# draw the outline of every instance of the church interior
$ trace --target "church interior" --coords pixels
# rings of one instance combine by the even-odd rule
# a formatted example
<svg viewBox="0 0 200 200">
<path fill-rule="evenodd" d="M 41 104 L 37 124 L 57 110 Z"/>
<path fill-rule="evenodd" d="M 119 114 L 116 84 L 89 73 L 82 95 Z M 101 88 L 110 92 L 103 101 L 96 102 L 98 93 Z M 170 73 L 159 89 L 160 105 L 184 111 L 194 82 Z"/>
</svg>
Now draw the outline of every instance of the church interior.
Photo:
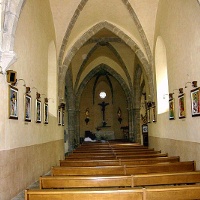
<svg viewBox="0 0 200 200">
<path fill-rule="evenodd" d="M 52 166 L 60 166 L 61 162 L 74 151 L 83 150 L 79 154 L 84 157 L 100 154 L 105 151 L 115 151 L 115 155 L 123 153 L 128 155 L 138 147 L 142 151 L 146 149 L 171 157 L 179 156 L 179 162 L 192 162 L 196 170 L 200 170 L 200 79 L 199 75 L 200 69 L 200 0 L 194 0 L 41 0 L 0 0 L 1 23 L 0 30 L 0 87 L 1 91 L 0 134 L 0 200 L 10 200 L 26 189 L 41 177 L 50 172 Z M 122 141 L 128 144 L 127 150 L 123 149 Z M 102 163 L 109 165 L 114 162 Z"/>
</svg>

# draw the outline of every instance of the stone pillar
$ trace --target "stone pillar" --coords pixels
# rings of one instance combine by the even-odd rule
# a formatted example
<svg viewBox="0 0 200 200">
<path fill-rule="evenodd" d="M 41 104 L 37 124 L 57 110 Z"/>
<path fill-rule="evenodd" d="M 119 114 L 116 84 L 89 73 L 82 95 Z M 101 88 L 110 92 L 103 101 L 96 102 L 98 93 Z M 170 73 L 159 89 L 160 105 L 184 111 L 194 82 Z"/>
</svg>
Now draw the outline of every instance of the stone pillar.
<svg viewBox="0 0 200 200">
<path fill-rule="evenodd" d="M 132 108 L 129 108 L 128 112 L 129 116 L 129 140 L 132 142 L 134 142 L 133 125 L 133 115 Z"/>
<path fill-rule="evenodd" d="M 75 140 L 76 139 L 75 136 L 75 110 L 71 109 L 68 109 L 68 127 L 69 139 L 69 143 L 68 147 L 69 145 L 68 149 L 69 147 L 69 152 L 72 152 L 74 150 Z"/>
<path fill-rule="evenodd" d="M 133 128 L 134 138 L 134 142 L 136 142 L 141 143 L 140 130 L 140 108 L 134 108 L 133 111 Z"/>
<path fill-rule="evenodd" d="M 76 142 L 78 146 L 80 143 L 80 110 L 76 110 L 76 117 L 75 126 L 76 134 L 75 132 L 76 136 Z"/>
</svg>

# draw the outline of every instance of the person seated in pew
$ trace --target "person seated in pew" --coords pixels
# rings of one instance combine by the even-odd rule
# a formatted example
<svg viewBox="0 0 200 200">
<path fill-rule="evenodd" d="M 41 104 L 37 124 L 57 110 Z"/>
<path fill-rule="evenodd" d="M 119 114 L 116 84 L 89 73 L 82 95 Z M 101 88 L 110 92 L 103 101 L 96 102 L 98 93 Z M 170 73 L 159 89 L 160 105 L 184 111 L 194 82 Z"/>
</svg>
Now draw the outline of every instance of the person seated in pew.
<svg viewBox="0 0 200 200">
<path fill-rule="evenodd" d="M 85 137 L 84 141 L 87 142 L 96 142 L 96 140 L 93 140 L 89 137 Z"/>
</svg>

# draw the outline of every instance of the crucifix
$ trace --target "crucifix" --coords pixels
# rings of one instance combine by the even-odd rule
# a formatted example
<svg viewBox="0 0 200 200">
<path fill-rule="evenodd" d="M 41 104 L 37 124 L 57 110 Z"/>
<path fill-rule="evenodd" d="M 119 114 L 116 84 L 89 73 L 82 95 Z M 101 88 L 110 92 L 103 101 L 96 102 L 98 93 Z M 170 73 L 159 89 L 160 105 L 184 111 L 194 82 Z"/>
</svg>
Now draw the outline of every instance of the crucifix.
<svg viewBox="0 0 200 200">
<path fill-rule="evenodd" d="M 99 105 L 102 107 L 101 111 L 102 109 L 103 122 L 103 126 L 107 125 L 106 124 L 105 119 L 105 108 L 108 104 L 109 106 L 109 103 L 105 103 L 103 100 L 103 102 L 98 104 Z"/>
</svg>

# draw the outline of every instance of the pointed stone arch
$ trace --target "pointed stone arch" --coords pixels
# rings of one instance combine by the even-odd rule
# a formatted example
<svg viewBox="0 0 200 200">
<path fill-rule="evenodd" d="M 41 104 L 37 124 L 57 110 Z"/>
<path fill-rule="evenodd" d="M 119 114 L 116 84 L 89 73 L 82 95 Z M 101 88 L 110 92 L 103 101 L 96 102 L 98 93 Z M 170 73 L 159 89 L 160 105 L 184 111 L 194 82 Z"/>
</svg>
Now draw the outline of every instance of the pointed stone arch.
<svg viewBox="0 0 200 200">
<path fill-rule="evenodd" d="M 129 104 L 131 104 L 132 99 L 132 95 L 130 90 L 124 79 L 122 78 L 120 74 L 117 73 L 114 69 L 107 65 L 103 63 L 102 63 L 96 67 L 89 72 L 80 85 L 76 93 L 76 98 L 77 102 L 76 103 L 76 107 L 78 106 L 79 108 L 80 98 L 82 93 L 87 84 L 99 71 L 104 70 L 108 72 L 121 84 L 126 96 L 127 102 Z"/>
<path fill-rule="evenodd" d="M 105 46 L 112 51 L 112 52 L 117 58 L 120 63 L 121 66 L 123 70 L 126 75 L 129 85 L 129 87 L 131 90 L 132 92 L 132 86 L 130 74 L 129 74 L 126 66 L 124 62 L 123 61 L 123 60 L 117 51 L 109 42 L 109 39 L 104 46 Z M 75 84 L 75 92 L 77 89 L 80 78 L 81 75 L 87 62 L 94 52 L 100 47 L 101 47 L 101 45 L 99 41 L 89 52 L 86 57 L 82 63 L 78 72 Z"/>
<path fill-rule="evenodd" d="M 88 1 L 89 0 L 82 0 L 77 7 L 77 8 L 74 13 L 73 17 L 72 17 L 67 30 L 66 30 L 61 47 L 58 61 L 58 65 L 61 66 L 62 64 L 63 59 L 66 46 L 67 45 L 70 34 L 81 12 Z M 122 2 L 126 7 L 131 16 L 135 23 L 144 45 L 148 58 L 150 64 L 152 65 L 153 59 L 153 58 L 148 41 L 146 37 L 145 33 L 137 16 L 134 10 L 128 0 L 121 0 Z"/>
<path fill-rule="evenodd" d="M 148 62 L 143 53 L 139 48 L 135 42 L 121 30 L 119 28 L 112 24 L 106 21 L 103 21 L 93 26 L 78 39 L 71 48 L 66 56 L 62 66 L 60 66 L 59 71 L 59 97 L 62 98 L 64 94 L 64 79 L 67 69 L 71 62 L 74 56 L 80 48 L 84 45 L 85 41 L 89 40 L 90 38 L 102 29 L 105 28 L 112 32 L 124 41 L 135 53 L 139 59 L 142 64 L 147 77 L 148 82 L 150 90 L 150 94 L 154 97 L 153 76 L 151 65 Z"/>
<path fill-rule="evenodd" d="M 104 70 L 110 73 L 121 85 L 123 89 L 127 100 L 128 108 L 128 114 L 130 117 L 130 114 L 132 106 L 132 95 L 130 90 L 124 79 L 122 78 L 120 74 L 119 74 L 109 66 L 103 63 L 102 63 L 96 67 L 89 72 L 80 85 L 75 95 L 76 95 L 76 103 L 75 108 L 76 106 L 76 111 L 79 111 L 80 103 L 80 99 L 83 91 L 88 83 L 99 71 Z M 79 116 L 76 116 L 76 121 L 77 119 L 76 125 L 77 123 L 76 131 L 75 131 L 77 135 L 76 134 L 76 138 L 79 138 L 80 132 L 80 128 L 78 125 L 80 124 L 79 120 L 80 118 Z M 81 114 L 78 112 L 77 112 L 77 115 Z M 131 119 L 128 120 L 131 121 Z"/>
</svg>

